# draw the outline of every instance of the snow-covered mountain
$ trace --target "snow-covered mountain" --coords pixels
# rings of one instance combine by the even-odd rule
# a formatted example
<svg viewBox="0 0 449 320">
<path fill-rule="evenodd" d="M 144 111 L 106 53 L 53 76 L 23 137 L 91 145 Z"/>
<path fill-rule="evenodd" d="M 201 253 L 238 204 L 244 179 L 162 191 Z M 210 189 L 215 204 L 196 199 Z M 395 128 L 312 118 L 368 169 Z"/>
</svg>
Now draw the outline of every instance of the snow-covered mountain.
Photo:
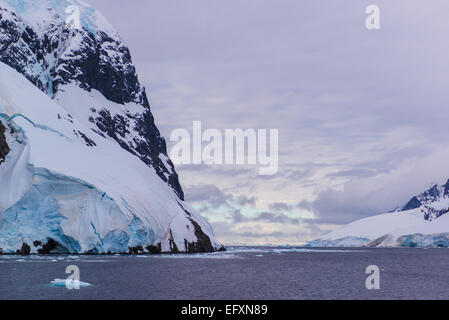
<svg viewBox="0 0 449 320">
<path fill-rule="evenodd" d="M 406 204 L 395 211 L 358 220 L 342 227 L 330 233 L 319 239 L 313 241 L 307 246 L 369 246 L 374 247 L 381 246 L 404 247 L 449 247 L 449 203 L 449 180 L 445 185 L 435 185 L 421 194 L 414 197 Z"/>
<path fill-rule="evenodd" d="M 184 202 L 184 195 L 172 162 L 167 155 L 166 144 L 155 125 L 144 87 L 140 83 L 128 49 L 117 33 L 98 11 L 79 0 L 0 0 L 0 247 L 3 252 L 74 252 L 78 253 L 137 252 L 200 252 L 222 249 L 215 239 L 210 225 Z M 66 24 L 66 7 L 76 5 L 80 10 L 81 29 L 75 29 Z"/>
</svg>

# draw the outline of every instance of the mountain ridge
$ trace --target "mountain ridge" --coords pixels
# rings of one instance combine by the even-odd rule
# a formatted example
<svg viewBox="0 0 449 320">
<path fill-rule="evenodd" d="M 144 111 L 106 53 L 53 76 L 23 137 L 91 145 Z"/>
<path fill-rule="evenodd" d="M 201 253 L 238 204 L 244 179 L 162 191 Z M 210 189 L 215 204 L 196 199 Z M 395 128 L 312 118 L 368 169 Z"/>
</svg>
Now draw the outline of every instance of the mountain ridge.
<svg viewBox="0 0 449 320">
<path fill-rule="evenodd" d="M 92 106 L 88 109 L 97 111 L 85 116 L 92 124 L 93 129 L 114 139 L 126 150 L 138 156 L 143 162 L 154 167 L 161 179 L 167 182 L 184 201 L 184 194 L 172 162 L 168 159 L 165 139 L 161 135 L 154 122 L 145 89 L 139 82 L 136 70 L 127 47 L 103 16 L 96 11 L 92 12 L 93 8 L 81 2 L 64 0 L 58 2 L 58 7 L 65 8 L 70 5 L 80 5 L 81 15 L 92 16 L 100 20 L 100 29 L 93 33 L 92 20 L 88 29 L 84 24 L 82 30 L 72 29 L 65 23 L 63 13 L 45 5 L 54 1 L 42 0 L 35 1 L 25 0 L 16 0 L 12 1 L 2 0 L 0 3 L 0 61 L 12 67 L 22 74 L 40 89 L 54 99 L 64 101 L 74 97 L 64 98 L 65 87 L 73 83 L 89 92 L 96 89 L 109 101 L 119 104 L 133 103 L 144 107 L 138 115 L 123 110 L 111 115 L 111 108 Z M 47 17 L 40 24 L 32 25 L 10 10 L 14 1 L 26 17 L 30 6 L 33 10 L 29 15 L 36 16 L 35 11 L 43 11 Z M 127 139 L 132 132 L 138 132 L 139 139 L 131 140 Z M 167 159 L 166 163 L 158 157 L 163 154 Z M 2 3 L 8 5 L 10 9 L 1 6 Z"/>
<path fill-rule="evenodd" d="M 358 220 L 341 227 L 334 231 L 320 238 L 308 243 L 307 246 L 316 247 L 342 246 L 353 247 L 365 246 L 372 247 L 449 247 L 449 195 L 449 180 L 444 184 L 440 185 L 436 184 L 420 194 L 413 197 L 404 205 L 395 210 L 384 214 L 376 215 Z"/>
<path fill-rule="evenodd" d="M 0 0 L 0 123 L 5 129 L 0 139 L 5 159 L 0 166 L 0 252 L 7 253 L 117 253 L 202 252 L 224 249 L 214 238 L 211 226 L 184 201 L 184 197 L 175 168 L 168 156 L 165 142 L 154 122 L 144 87 L 140 83 L 128 49 L 117 33 L 97 10 L 77 0 Z M 82 29 L 74 30 L 66 26 L 64 13 L 67 5 L 78 5 L 81 11 Z"/>
</svg>

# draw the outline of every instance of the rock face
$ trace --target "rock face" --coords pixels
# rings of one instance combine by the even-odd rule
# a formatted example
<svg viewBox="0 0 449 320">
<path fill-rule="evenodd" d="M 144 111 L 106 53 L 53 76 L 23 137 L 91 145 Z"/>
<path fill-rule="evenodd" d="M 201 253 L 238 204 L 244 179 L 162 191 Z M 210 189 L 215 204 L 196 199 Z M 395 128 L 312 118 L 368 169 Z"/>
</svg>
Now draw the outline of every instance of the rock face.
<svg viewBox="0 0 449 320">
<path fill-rule="evenodd" d="M 6 156 L 9 152 L 9 147 L 7 143 L 5 133 L 6 129 L 2 122 L 0 122 L 0 164 L 5 161 Z"/>
<path fill-rule="evenodd" d="M 424 192 L 416 196 L 412 197 L 406 205 L 396 211 L 403 211 L 415 209 L 420 208 L 425 220 L 431 221 L 449 212 L 449 179 L 445 184 L 441 185 L 434 185 L 430 188 Z M 448 202 L 448 204 L 443 206 L 435 206 L 432 204 L 440 202 Z"/>
<path fill-rule="evenodd" d="M 203 252 L 223 249 L 214 238 L 209 224 L 184 202 L 184 195 L 174 166 L 167 154 L 165 141 L 156 127 L 144 87 L 140 83 L 128 49 L 118 34 L 98 11 L 78 0 L 0 0 L 0 117 L 0 206 L 0 248 L 3 252 L 34 253 L 80 253 Z M 80 10 L 81 27 L 77 30 L 66 24 L 66 8 L 74 5 Z M 31 84 L 26 84 L 21 77 L 25 77 Z"/>
</svg>

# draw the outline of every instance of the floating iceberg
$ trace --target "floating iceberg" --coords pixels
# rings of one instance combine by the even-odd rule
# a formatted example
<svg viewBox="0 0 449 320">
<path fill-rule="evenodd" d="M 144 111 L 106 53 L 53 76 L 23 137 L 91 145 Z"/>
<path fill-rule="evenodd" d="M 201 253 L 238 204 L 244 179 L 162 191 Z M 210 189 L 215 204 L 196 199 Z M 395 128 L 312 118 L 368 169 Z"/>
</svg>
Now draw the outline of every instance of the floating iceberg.
<svg viewBox="0 0 449 320">
<path fill-rule="evenodd" d="M 83 287 L 93 286 L 91 284 L 86 282 L 82 282 L 78 280 L 68 279 L 56 279 L 50 282 L 51 286 L 58 287 L 74 288 L 75 289 Z"/>
</svg>

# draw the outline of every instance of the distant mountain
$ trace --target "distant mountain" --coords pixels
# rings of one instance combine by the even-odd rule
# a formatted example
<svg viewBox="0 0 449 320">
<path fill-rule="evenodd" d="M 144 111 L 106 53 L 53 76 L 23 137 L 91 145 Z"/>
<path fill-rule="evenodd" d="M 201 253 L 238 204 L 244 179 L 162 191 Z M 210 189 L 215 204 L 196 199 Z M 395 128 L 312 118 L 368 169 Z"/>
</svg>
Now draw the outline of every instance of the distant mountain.
<svg viewBox="0 0 449 320">
<path fill-rule="evenodd" d="M 156 127 L 144 87 L 140 83 L 128 49 L 118 34 L 99 12 L 78 0 L 0 0 L 0 250 L 4 252 L 76 253 L 133 252 L 202 252 L 220 249 L 209 224 L 184 202 L 184 195 L 173 164 L 167 154 L 166 143 Z M 72 29 L 66 23 L 66 8 L 75 4 L 80 10 L 81 29 Z"/>
<path fill-rule="evenodd" d="M 449 210 L 449 179 L 445 184 L 441 186 L 437 185 L 432 186 L 432 187 L 419 195 L 415 196 L 405 205 L 396 211 L 405 211 L 420 208 L 424 216 L 424 219 L 430 221 L 435 219 L 448 212 Z"/>
<path fill-rule="evenodd" d="M 413 197 L 403 206 L 392 212 L 358 220 L 342 227 L 330 233 L 319 239 L 310 242 L 307 246 L 368 246 L 375 247 L 382 246 L 405 247 L 449 247 L 449 196 L 449 181 L 443 185 L 435 185 L 421 194 Z"/>
</svg>

